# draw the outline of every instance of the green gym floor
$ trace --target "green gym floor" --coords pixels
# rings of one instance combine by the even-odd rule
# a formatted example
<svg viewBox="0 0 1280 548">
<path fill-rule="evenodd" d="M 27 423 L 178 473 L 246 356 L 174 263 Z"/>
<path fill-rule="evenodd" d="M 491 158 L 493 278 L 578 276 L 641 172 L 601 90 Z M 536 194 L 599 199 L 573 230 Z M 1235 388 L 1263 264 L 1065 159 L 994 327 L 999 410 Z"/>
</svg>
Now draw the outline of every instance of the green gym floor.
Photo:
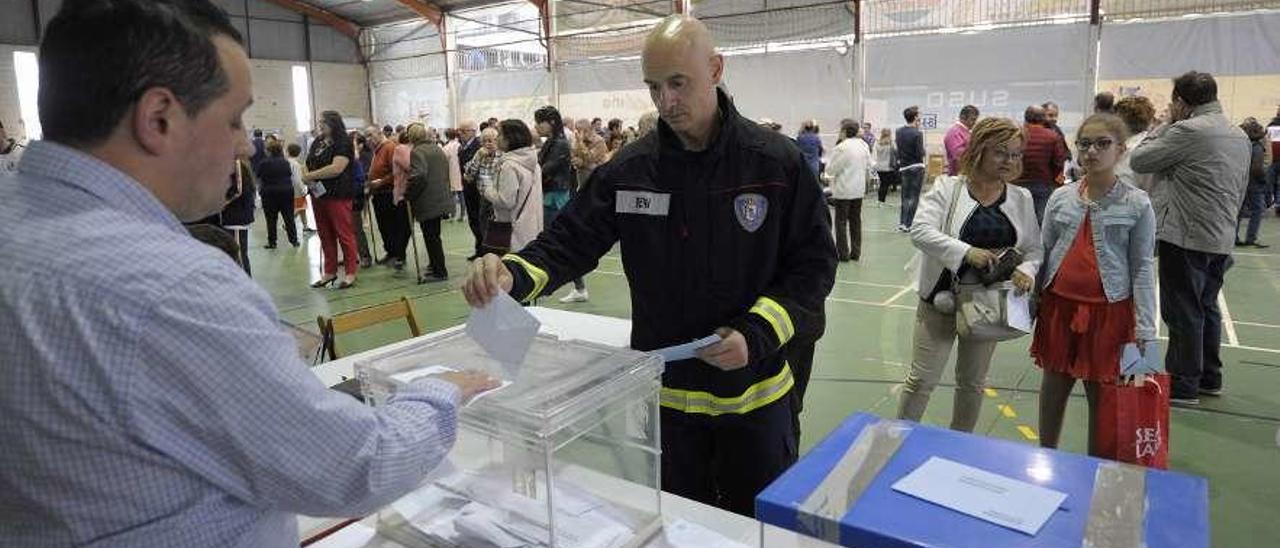
<svg viewBox="0 0 1280 548">
<path fill-rule="evenodd" d="M 1268 211 L 1260 240 L 1278 245 L 1271 249 L 1241 248 L 1225 284 L 1224 332 L 1225 394 L 1220 398 L 1207 398 L 1198 410 L 1172 409 L 1171 469 L 1209 478 L 1213 546 L 1274 546 L 1280 536 L 1280 363 L 1280 219 Z M 886 417 L 894 416 L 900 383 L 907 373 L 915 300 L 902 268 L 913 252 L 907 236 L 892 231 L 897 222 L 896 196 L 890 196 L 890 207 L 865 206 L 862 261 L 841 264 L 827 305 L 828 329 L 819 346 L 804 412 L 802 451 L 809 449 L 849 414 L 864 410 Z M 469 310 L 456 287 L 465 272 L 472 239 L 465 223 L 445 222 L 444 238 L 452 280 L 445 284 L 415 285 L 411 259 L 404 275 L 382 266 L 360 271 L 358 286 L 344 291 L 308 288 L 308 283 L 319 277 L 319 238 L 311 234 L 300 249 L 264 250 L 265 228 L 260 216 L 252 231 L 250 256 L 255 279 L 272 294 L 284 321 L 315 333 L 316 317 L 409 297 L 426 332 L 464 323 Z M 988 397 L 977 433 L 1035 445 L 1040 373 L 1027 357 L 1029 338 L 999 345 L 990 371 Z M 628 319 L 631 305 L 617 253 L 602 259 L 599 269 L 586 277 L 591 302 L 564 306 L 557 301 L 567 288 L 541 305 Z M 396 324 L 340 337 L 336 345 L 343 356 L 408 337 L 407 327 Z M 1080 388 L 1069 408 L 1062 449 L 1084 453 L 1086 409 Z M 951 415 L 951 372 L 934 395 L 924 422 L 946 426 Z"/>
</svg>

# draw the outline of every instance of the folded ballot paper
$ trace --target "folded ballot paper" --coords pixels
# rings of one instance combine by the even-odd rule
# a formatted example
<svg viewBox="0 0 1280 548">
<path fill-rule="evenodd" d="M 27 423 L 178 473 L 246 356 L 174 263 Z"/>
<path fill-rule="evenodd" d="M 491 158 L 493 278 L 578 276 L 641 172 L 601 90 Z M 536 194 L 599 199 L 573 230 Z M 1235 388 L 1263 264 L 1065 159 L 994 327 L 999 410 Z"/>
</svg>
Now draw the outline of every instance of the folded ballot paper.
<svg viewBox="0 0 1280 548">
<path fill-rule="evenodd" d="M 505 293 L 501 293 L 483 308 L 473 308 L 465 328 L 467 335 L 483 348 L 491 357 L 501 363 L 508 373 L 508 378 L 515 378 L 520 366 L 523 362 L 540 328 L 540 322 L 521 305 Z"/>
<path fill-rule="evenodd" d="M 550 546 L 550 524 L 546 522 L 546 501 L 533 499 L 511 492 L 508 477 L 505 483 L 497 470 L 485 474 L 463 471 L 441 477 L 395 502 L 391 506 L 406 522 L 414 537 L 444 547 L 491 546 L 501 548 L 532 548 Z M 635 537 L 635 531 L 616 516 L 607 503 L 569 487 L 556 487 L 556 545 L 568 548 L 614 548 L 624 545 Z"/>
</svg>

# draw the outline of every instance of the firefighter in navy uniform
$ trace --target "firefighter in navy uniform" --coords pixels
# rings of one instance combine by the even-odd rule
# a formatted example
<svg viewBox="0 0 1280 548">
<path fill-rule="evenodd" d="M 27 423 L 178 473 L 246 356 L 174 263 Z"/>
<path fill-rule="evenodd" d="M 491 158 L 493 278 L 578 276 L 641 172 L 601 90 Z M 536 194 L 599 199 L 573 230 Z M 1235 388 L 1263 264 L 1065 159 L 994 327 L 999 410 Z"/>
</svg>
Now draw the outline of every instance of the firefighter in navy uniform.
<svg viewBox="0 0 1280 548">
<path fill-rule="evenodd" d="M 684 343 L 715 333 L 723 340 L 699 352 L 698 359 L 666 364 L 661 393 L 662 489 L 748 516 L 754 515 L 754 496 L 797 460 L 794 414 L 796 374 L 784 357 L 783 348 L 794 338 L 814 341 L 821 335 L 823 304 L 833 285 L 837 259 L 821 188 L 794 143 L 742 117 L 718 85 L 724 66 L 703 25 L 691 17 L 675 15 L 662 21 L 645 42 L 644 74 L 661 116 L 658 129 L 624 148 L 592 174 L 588 186 L 536 240 L 518 252 L 500 258 L 491 254 L 475 262 L 463 290 L 469 303 L 481 307 L 501 290 L 523 302 L 549 295 L 559 286 L 596 268 L 598 260 L 618 242 L 632 297 L 632 346 L 643 351 Z"/>
</svg>

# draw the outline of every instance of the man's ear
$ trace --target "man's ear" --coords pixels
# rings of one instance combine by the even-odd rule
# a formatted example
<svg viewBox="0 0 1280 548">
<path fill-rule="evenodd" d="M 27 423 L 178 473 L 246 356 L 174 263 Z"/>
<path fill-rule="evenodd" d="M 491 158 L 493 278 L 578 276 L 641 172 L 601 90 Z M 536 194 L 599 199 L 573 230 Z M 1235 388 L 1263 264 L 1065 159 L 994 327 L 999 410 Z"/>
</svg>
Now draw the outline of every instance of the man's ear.
<svg viewBox="0 0 1280 548">
<path fill-rule="evenodd" d="M 722 81 L 724 70 L 724 56 L 716 52 L 712 57 L 710 61 L 711 64 L 713 85 L 719 85 Z"/>
<path fill-rule="evenodd" d="M 132 132 L 136 140 L 143 149 L 153 155 L 162 155 L 173 148 L 173 139 L 178 125 L 182 124 L 186 115 L 184 110 L 174 94 L 167 88 L 154 87 L 146 90 L 134 105 L 130 118 Z"/>
</svg>

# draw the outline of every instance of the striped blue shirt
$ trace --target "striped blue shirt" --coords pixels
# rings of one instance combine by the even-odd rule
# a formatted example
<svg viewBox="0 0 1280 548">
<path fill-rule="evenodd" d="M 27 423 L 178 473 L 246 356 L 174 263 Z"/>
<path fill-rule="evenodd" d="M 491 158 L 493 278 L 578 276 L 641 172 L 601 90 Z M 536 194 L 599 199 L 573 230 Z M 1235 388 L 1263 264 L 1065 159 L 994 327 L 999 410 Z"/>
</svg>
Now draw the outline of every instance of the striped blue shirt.
<svg viewBox="0 0 1280 548">
<path fill-rule="evenodd" d="M 268 295 L 223 253 L 191 239 L 173 214 L 137 181 L 94 157 L 51 142 L 36 142 L 26 151 L 16 175 L 0 177 L 0 352 L 4 353 L 0 390 L 0 546 L 298 546 L 296 515 L 359 516 L 375 510 L 416 486 L 447 452 L 454 440 L 459 390 L 437 379 L 419 381 L 377 411 L 322 385 L 297 355 L 294 340 L 277 327 L 277 313 Z"/>
</svg>

